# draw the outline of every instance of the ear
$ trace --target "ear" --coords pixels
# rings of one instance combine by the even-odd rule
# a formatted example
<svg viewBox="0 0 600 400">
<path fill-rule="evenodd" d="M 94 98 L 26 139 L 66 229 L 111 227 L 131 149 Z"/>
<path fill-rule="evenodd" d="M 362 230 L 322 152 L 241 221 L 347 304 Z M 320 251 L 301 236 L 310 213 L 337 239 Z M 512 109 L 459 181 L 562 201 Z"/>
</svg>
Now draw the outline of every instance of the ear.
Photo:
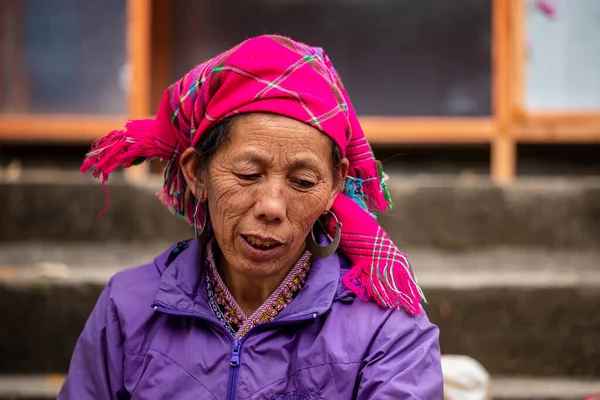
<svg viewBox="0 0 600 400">
<path fill-rule="evenodd" d="M 331 209 L 334 201 L 338 194 L 343 191 L 349 167 L 349 161 L 345 158 L 343 158 L 336 168 L 334 172 L 334 176 L 336 177 L 336 184 L 333 189 L 329 200 L 327 204 L 327 210 Z"/>
<path fill-rule="evenodd" d="M 182 153 L 180 160 L 180 164 L 187 184 L 189 189 L 198 200 L 206 201 L 206 183 L 204 174 L 201 174 L 199 166 L 200 164 L 199 155 L 193 147 L 189 147 Z"/>
</svg>

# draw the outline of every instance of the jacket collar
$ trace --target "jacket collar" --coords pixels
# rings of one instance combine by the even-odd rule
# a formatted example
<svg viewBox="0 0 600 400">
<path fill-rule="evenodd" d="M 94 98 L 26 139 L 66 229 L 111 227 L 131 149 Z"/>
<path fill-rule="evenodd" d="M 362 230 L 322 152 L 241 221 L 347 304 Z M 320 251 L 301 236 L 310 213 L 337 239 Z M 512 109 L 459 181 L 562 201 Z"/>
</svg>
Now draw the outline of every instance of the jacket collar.
<svg viewBox="0 0 600 400">
<path fill-rule="evenodd" d="M 214 315 L 208 304 L 208 298 L 206 290 L 206 278 L 204 256 L 203 251 L 195 240 L 190 240 L 173 247 L 155 259 L 156 266 L 162 273 L 160 284 L 155 299 L 155 305 L 159 306 L 175 313 L 191 315 L 208 319 L 215 319 Z M 335 298 L 340 297 L 339 287 L 341 278 L 340 257 L 336 253 L 325 259 L 314 259 L 304 287 L 293 301 L 276 317 L 275 321 L 291 321 L 309 316 L 315 317 L 323 314 L 329 310 Z M 324 245 L 326 238 L 320 238 L 319 242 Z M 174 250 L 181 252 L 173 259 Z M 168 260 L 172 259 L 169 265 Z"/>
</svg>

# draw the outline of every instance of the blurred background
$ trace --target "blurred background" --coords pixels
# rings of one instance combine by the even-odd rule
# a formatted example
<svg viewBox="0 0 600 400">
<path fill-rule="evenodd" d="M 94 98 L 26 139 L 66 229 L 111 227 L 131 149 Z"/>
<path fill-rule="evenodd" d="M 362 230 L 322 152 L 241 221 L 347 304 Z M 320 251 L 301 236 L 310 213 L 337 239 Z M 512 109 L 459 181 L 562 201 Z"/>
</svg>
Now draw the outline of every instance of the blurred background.
<svg viewBox="0 0 600 400">
<path fill-rule="evenodd" d="M 101 219 L 96 218 L 106 201 L 100 185 L 77 171 L 92 140 L 122 126 L 127 119 L 151 117 L 165 88 L 197 64 L 252 36 L 267 33 L 283 34 L 326 50 L 349 92 L 370 142 L 389 175 L 395 208 L 380 220 L 401 249 L 408 253 L 428 299 L 429 317 L 440 326 L 442 352 L 472 356 L 491 373 L 493 399 L 579 399 L 600 388 L 600 77 L 600 0 L 31 0 L 0 0 L 0 399 L 45 399 L 54 397 L 66 371 L 74 344 L 105 282 L 115 271 L 149 261 L 174 241 L 192 236 L 189 226 L 168 214 L 154 196 L 162 181 L 160 162 L 138 167 L 110 179 L 111 206 Z"/>
</svg>

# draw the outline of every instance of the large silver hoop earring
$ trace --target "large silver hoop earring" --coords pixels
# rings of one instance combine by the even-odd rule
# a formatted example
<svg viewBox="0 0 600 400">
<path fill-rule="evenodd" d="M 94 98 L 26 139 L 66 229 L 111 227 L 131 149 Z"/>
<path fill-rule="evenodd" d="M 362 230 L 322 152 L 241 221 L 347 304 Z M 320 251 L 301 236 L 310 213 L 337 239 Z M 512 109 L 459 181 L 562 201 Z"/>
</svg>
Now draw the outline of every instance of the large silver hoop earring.
<svg viewBox="0 0 600 400">
<path fill-rule="evenodd" d="M 326 258 L 332 255 L 337 249 L 339 245 L 341 238 L 341 229 L 342 223 L 338 219 L 336 215 L 330 210 L 326 210 L 326 212 L 332 215 L 335 220 L 335 224 L 334 228 L 335 232 L 335 236 L 334 236 L 329 244 L 325 246 L 320 246 L 318 243 L 314 232 L 315 228 L 314 225 L 311 229 L 310 235 L 307 236 L 306 243 L 307 248 L 315 258 Z M 321 223 L 318 219 L 315 225 L 319 224 L 325 233 L 326 231 Z"/>
<path fill-rule="evenodd" d="M 203 217 L 203 223 L 199 231 L 198 226 L 198 220 L 197 216 L 202 199 L 199 199 L 196 204 L 194 213 L 193 217 L 194 231 L 196 239 L 199 244 L 203 244 L 204 240 L 205 233 L 207 221 L 207 210 L 204 210 Z"/>
</svg>

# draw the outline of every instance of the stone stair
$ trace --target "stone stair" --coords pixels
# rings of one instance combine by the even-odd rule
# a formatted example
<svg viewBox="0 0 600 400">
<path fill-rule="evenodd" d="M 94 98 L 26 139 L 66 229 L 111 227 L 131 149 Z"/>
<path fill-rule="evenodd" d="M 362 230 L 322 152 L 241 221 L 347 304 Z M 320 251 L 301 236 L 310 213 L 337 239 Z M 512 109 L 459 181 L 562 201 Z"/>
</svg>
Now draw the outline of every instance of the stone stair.
<svg viewBox="0 0 600 400">
<path fill-rule="evenodd" d="M 476 358 L 494 377 L 494 399 L 579 399 L 600 389 L 600 257 L 600 181 L 592 179 L 519 181 L 502 189 L 479 179 L 440 179 L 436 178 L 392 179 L 392 193 L 397 207 L 380 221 L 410 258 L 429 301 L 427 308 L 430 318 L 440 326 L 442 351 L 447 354 L 465 354 Z M 158 182 L 132 186 L 116 179 L 109 187 L 112 207 L 98 220 L 97 215 L 104 205 L 105 198 L 99 184 L 68 174 L 60 177 L 32 175 L 13 182 L 0 182 L 0 313 L 0 380 L 0 399 L 45 399 L 54 397 L 67 367 L 74 343 L 105 282 L 115 271 L 150 261 L 175 241 L 191 236 L 189 226 L 171 216 L 153 196 Z"/>
<path fill-rule="evenodd" d="M 579 379 L 551 379 L 529 378 L 494 378 L 491 389 L 494 400 L 581 400 L 591 393 L 600 393 L 600 383 L 592 381 Z M 55 398 L 62 384 L 64 375 L 8 375 L 0 376 L 0 400 L 51 400 Z"/>
</svg>

